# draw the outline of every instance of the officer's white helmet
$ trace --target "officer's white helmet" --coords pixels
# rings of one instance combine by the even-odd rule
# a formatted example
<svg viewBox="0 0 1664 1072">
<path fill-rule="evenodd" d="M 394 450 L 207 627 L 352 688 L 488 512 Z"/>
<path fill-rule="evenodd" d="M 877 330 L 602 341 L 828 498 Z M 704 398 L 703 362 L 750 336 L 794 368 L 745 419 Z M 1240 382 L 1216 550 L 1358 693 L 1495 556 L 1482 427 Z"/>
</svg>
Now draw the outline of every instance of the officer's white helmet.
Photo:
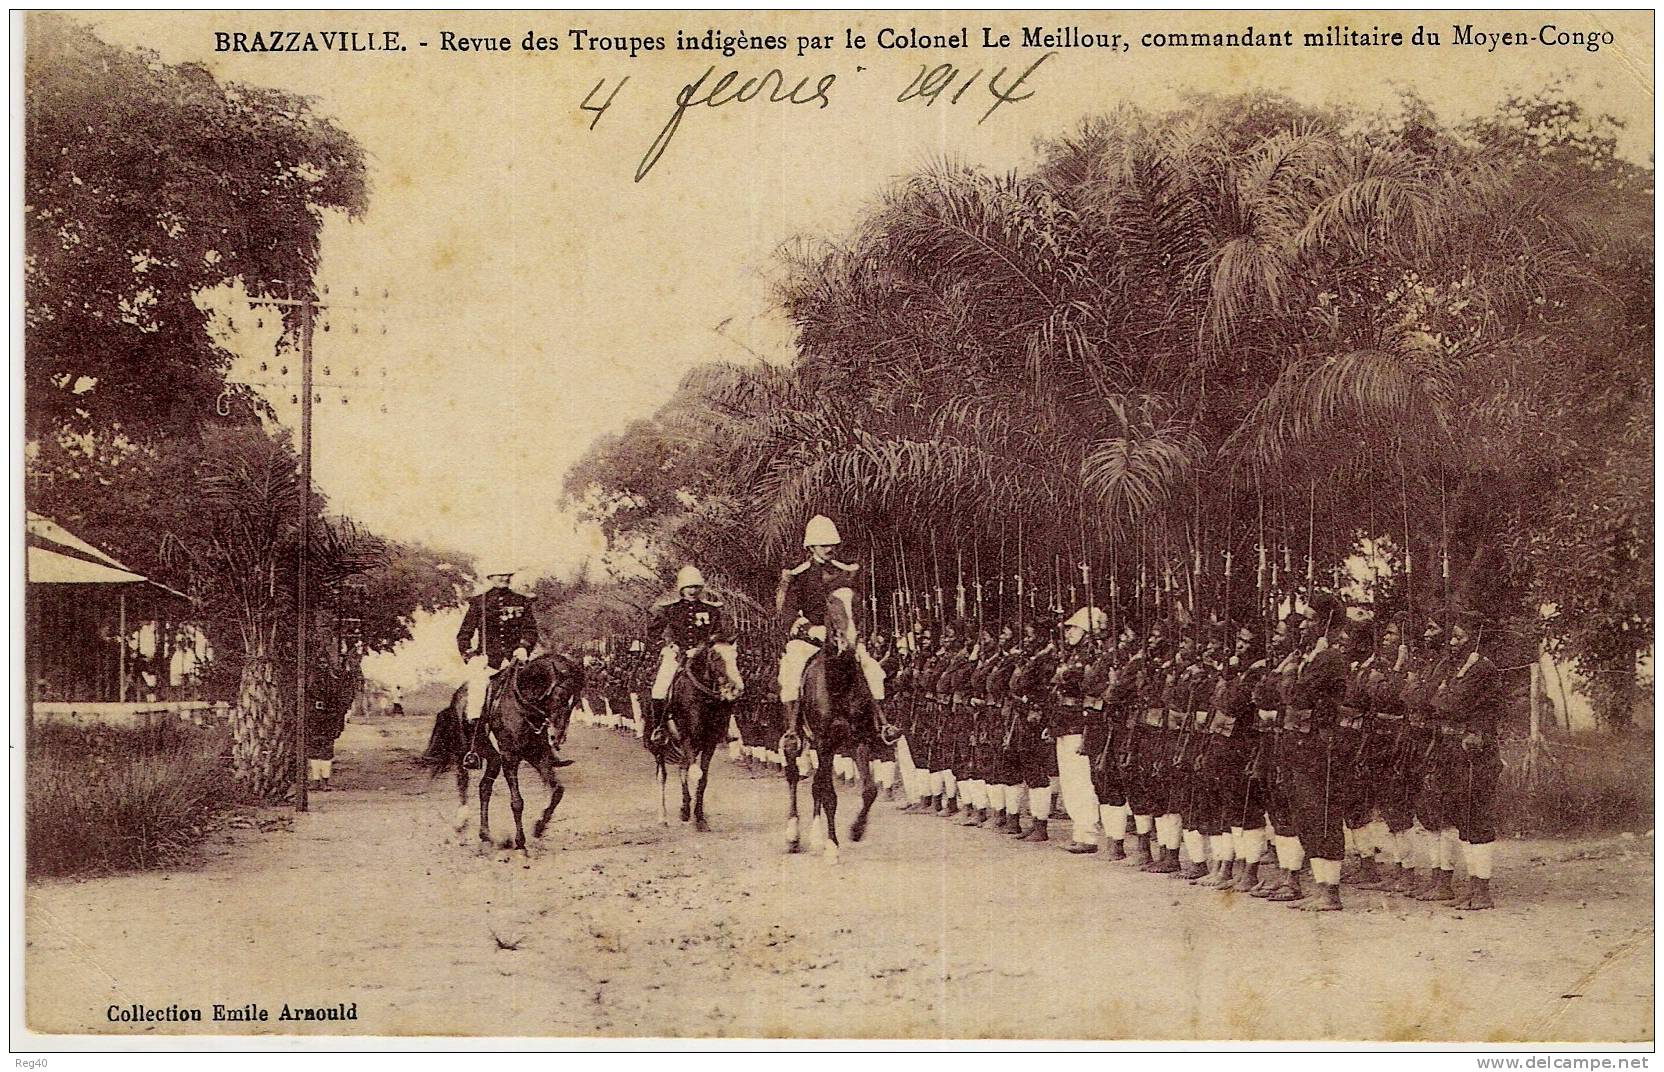
<svg viewBox="0 0 1664 1072">
<path fill-rule="evenodd" d="M 684 565 L 679 571 L 676 577 L 676 587 L 678 591 L 686 587 L 695 586 L 703 587 L 706 582 L 698 568 L 692 565 Z"/>
<path fill-rule="evenodd" d="M 1072 628 L 1085 633 L 1094 633 L 1102 630 L 1107 626 L 1108 618 L 1107 614 L 1103 609 L 1092 607 L 1082 607 L 1064 623 L 1065 628 Z"/>
<path fill-rule="evenodd" d="M 519 571 L 513 565 L 500 561 L 492 561 L 487 563 L 481 574 L 488 579 L 502 576 L 511 577 Z"/>
<path fill-rule="evenodd" d="M 802 545 L 806 547 L 838 545 L 841 541 L 839 534 L 832 520 L 824 515 L 816 515 L 807 524 Z"/>
</svg>

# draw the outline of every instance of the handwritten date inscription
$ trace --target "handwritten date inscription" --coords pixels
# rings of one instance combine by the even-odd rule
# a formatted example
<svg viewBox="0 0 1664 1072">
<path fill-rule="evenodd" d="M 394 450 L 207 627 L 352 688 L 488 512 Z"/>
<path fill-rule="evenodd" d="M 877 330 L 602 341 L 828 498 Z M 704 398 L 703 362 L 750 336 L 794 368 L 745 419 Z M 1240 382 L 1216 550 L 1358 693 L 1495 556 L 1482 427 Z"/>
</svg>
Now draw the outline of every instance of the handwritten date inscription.
<svg viewBox="0 0 1664 1072">
<path fill-rule="evenodd" d="M 838 76 L 832 73 L 792 80 L 777 67 L 750 78 L 735 70 L 718 76 L 714 65 L 678 90 L 673 111 L 644 154 L 634 174 L 636 183 L 645 179 L 665 153 L 689 113 L 702 108 L 715 109 L 758 101 L 789 106 L 809 106 L 818 111 L 831 106 Z M 897 103 L 928 107 L 940 102 L 954 106 L 976 87 L 982 87 L 971 98 L 990 101 L 977 124 L 984 122 L 1002 105 L 1024 101 L 1035 95 L 1029 83 L 1039 68 L 1057 52 L 1047 52 L 1018 72 L 1004 66 L 989 75 L 984 68 L 970 72 L 956 64 L 921 65 L 907 86 L 894 98 Z M 588 128 L 593 130 L 630 80 L 626 77 L 609 86 L 607 78 L 597 82 L 578 107 L 594 114 Z M 856 67 L 857 75 L 867 69 Z"/>
</svg>

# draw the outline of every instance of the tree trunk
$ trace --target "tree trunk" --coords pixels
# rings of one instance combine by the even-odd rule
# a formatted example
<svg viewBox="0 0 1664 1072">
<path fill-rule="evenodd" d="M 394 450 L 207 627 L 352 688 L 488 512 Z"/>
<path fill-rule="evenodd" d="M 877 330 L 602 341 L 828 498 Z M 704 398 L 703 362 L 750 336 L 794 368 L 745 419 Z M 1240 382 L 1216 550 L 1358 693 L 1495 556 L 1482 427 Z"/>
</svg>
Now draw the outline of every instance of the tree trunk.
<svg viewBox="0 0 1664 1072">
<path fill-rule="evenodd" d="M 281 799 L 293 788 L 296 765 L 290 713 L 287 708 L 287 696 L 278 684 L 278 666 L 267 652 L 250 652 L 244 663 L 239 684 L 237 704 L 232 714 L 233 741 L 232 758 L 234 776 L 254 794 L 265 799 Z"/>
</svg>

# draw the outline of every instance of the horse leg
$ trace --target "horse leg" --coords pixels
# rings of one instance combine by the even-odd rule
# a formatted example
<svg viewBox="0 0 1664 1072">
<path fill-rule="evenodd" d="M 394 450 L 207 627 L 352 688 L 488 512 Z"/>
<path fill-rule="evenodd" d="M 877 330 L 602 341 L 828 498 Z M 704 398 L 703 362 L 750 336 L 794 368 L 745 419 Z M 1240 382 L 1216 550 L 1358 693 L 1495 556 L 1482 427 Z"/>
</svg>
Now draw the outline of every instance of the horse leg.
<svg viewBox="0 0 1664 1072">
<path fill-rule="evenodd" d="M 704 809 L 705 794 L 712 772 L 711 764 L 718 745 L 713 741 L 702 754 L 701 773 L 697 783 L 694 811 L 696 830 L 703 832 L 709 831 Z"/>
<path fill-rule="evenodd" d="M 480 808 L 480 820 L 477 840 L 487 843 L 492 841 L 489 826 L 489 808 L 493 785 L 499 769 L 499 763 L 496 753 L 493 751 L 488 754 L 485 768 L 482 773 L 478 793 Z"/>
<path fill-rule="evenodd" d="M 861 790 L 862 807 L 852 824 L 850 835 L 852 842 L 859 842 L 865 834 L 871 808 L 879 796 L 879 791 L 872 777 L 870 749 L 869 745 L 863 742 L 857 745 L 855 761 Z"/>
<path fill-rule="evenodd" d="M 509 789 L 511 809 L 514 821 L 515 835 L 512 847 L 528 855 L 522 820 L 524 800 L 518 782 L 518 769 L 520 760 L 516 758 L 507 758 L 503 765 L 503 773 Z"/>
<path fill-rule="evenodd" d="M 469 774 L 466 768 L 458 761 L 456 766 L 455 779 L 458 795 L 458 803 L 453 822 L 453 828 L 460 835 L 465 829 L 469 816 L 469 802 L 468 798 Z"/>
<path fill-rule="evenodd" d="M 680 816 L 682 822 L 688 822 L 691 817 L 692 802 L 689 787 L 689 763 L 684 760 L 679 766 L 682 795 L 682 802 Z"/>
<path fill-rule="evenodd" d="M 786 829 L 786 853 L 798 853 L 801 847 L 799 824 L 798 797 L 798 784 L 800 777 L 796 765 L 796 756 L 788 754 L 784 756 L 784 769 L 789 795 L 789 813 Z"/>
<path fill-rule="evenodd" d="M 825 840 L 822 851 L 828 863 L 837 863 L 839 856 L 839 846 L 836 831 L 837 793 L 832 763 L 828 762 L 817 767 L 814 777 L 813 790 L 817 804 L 824 818 L 825 826 Z M 834 754 L 832 749 L 826 749 L 828 755 Z"/>
<path fill-rule="evenodd" d="M 543 837 L 552 815 L 564 795 L 564 786 L 560 783 L 552 755 L 546 754 L 537 763 L 537 770 L 551 791 L 549 802 L 534 825 L 533 837 L 539 839 Z"/>
<path fill-rule="evenodd" d="M 668 773 L 666 764 L 662 755 L 658 757 L 656 766 L 658 783 L 660 788 L 660 803 L 661 825 L 668 827 L 667 792 Z"/>
</svg>

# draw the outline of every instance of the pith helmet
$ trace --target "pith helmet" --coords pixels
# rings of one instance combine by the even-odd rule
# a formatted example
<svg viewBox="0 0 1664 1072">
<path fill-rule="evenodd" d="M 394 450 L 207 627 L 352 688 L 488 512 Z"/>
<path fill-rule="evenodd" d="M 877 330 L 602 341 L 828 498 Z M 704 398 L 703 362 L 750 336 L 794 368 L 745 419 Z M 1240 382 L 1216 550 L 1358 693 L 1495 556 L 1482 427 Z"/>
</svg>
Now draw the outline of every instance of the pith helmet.
<svg viewBox="0 0 1664 1072">
<path fill-rule="evenodd" d="M 511 564 L 499 561 L 494 561 L 487 564 L 482 575 L 488 579 L 501 576 L 512 577 L 518 572 L 517 568 Z"/>
<path fill-rule="evenodd" d="M 704 586 L 706 582 L 698 568 L 690 564 L 682 567 L 677 574 L 675 584 L 678 591 L 684 588 L 692 586 Z"/>
<path fill-rule="evenodd" d="M 817 515 L 808 522 L 805 531 L 803 545 L 805 547 L 838 545 L 841 540 L 835 525 L 831 519 L 823 515 Z"/>
<path fill-rule="evenodd" d="M 1064 628 L 1073 628 L 1085 633 L 1095 633 L 1104 629 L 1107 625 L 1108 619 L 1107 612 L 1099 608 L 1082 607 L 1064 623 Z"/>
</svg>

